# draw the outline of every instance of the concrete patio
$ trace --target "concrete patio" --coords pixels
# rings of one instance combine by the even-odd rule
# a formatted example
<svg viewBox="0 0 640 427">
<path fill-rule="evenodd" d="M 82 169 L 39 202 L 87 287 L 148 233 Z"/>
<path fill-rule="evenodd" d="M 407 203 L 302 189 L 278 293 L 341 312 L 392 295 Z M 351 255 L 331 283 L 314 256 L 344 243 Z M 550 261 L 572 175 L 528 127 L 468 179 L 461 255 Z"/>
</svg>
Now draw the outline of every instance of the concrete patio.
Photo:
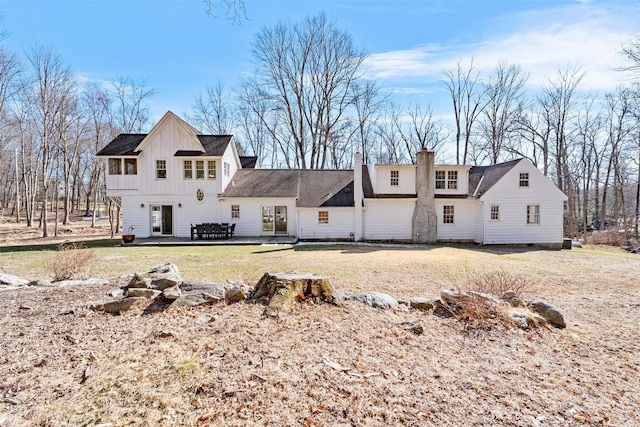
<svg viewBox="0 0 640 427">
<path fill-rule="evenodd" d="M 188 237 L 160 237 L 140 238 L 136 237 L 133 243 L 125 244 L 123 242 L 122 246 L 222 246 L 245 245 L 283 244 L 294 244 L 298 241 L 296 237 L 286 236 L 259 236 L 255 237 L 236 237 L 229 239 L 197 239 L 192 240 Z"/>
</svg>

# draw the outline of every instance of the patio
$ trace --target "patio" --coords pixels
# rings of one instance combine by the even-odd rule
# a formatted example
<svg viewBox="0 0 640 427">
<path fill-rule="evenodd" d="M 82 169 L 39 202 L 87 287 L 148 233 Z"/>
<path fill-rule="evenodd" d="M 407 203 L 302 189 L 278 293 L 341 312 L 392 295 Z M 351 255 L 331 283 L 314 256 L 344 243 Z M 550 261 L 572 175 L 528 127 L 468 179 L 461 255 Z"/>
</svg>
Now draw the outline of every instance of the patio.
<svg viewBox="0 0 640 427">
<path fill-rule="evenodd" d="M 190 237 L 160 237 L 140 238 L 136 237 L 133 243 L 125 244 L 121 246 L 206 246 L 253 245 L 286 244 L 294 244 L 298 241 L 296 237 L 286 236 L 258 236 L 256 237 L 235 237 L 227 239 L 221 239 L 201 240 L 197 239 L 191 240 Z"/>
</svg>

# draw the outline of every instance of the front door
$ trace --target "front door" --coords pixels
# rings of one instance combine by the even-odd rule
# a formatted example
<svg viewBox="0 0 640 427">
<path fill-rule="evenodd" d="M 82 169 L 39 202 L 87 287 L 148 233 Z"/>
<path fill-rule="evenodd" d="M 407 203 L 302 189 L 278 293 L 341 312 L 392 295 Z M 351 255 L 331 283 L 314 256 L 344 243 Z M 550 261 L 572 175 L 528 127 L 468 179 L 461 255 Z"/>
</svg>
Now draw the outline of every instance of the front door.
<svg viewBox="0 0 640 427">
<path fill-rule="evenodd" d="M 172 235 L 172 215 L 173 207 L 170 205 L 151 205 L 151 232 L 152 236 Z"/>
<path fill-rule="evenodd" d="M 262 234 L 287 234 L 287 206 L 262 206 Z"/>
</svg>

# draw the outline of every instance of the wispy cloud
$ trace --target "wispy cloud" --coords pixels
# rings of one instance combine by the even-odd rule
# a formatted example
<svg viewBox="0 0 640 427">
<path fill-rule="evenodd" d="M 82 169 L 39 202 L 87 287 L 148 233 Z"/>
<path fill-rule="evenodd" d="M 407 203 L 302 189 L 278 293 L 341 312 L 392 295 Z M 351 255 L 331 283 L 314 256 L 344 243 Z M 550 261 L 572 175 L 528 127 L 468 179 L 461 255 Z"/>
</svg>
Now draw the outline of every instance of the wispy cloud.
<svg viewBox="0 0 640 427">
<path fill-rule="evenodd" d="M 371 55 L 367 62 L 377 78 L 391 82 L 406 79 L 423 79 L 427 84 L 441 80 L 445 70 L 454 70 L 460 60 L 466 65 L 473 57 L 475 69 L 483 73 L 491 73 L 501 61 L 522 66 L 523 70 L 529 74 L 529 85 L 540 86 L 553 79 L 559 69 L 580 67 L 585 73 L 581 89 L 605 91 L 612 89 L 626 78 L 616 68 L 625 62 L 619 51 L 640 29 L 634 17 L 638 11 L 634 6 L 609 7 L 588 1 L 583 1 L 561 8 L 537 9 L 501 17 L 491 23 L 496 29 L 490 37 L 472 43 L 452 45 L 428 44 L 410 49 L 376 53 Z"/>
</svg>

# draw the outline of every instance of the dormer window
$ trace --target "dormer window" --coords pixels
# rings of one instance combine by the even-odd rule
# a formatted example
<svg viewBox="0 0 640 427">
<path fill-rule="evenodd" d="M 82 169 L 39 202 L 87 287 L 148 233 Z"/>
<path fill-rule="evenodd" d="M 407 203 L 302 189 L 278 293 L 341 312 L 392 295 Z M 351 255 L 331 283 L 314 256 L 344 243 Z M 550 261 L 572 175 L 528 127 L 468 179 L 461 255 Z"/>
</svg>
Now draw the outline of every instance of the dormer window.
<svg viewBox="0 0 640 427">
<path fill-rule="evenodd" d="M 519 187 L 529 187 L 529 173 L 520 173 L 519 176 Z"/>
<path fill-rule="evenodd" d="M 448 171 L 447 176 L 448 174 L 447 184 L 447 188 L 450 189 L 457 189 L 458 187 L 458 172 L 456 171 Z"/>
<path fill-rule="evenodd" d="M 445 189 L 446 187 L 446 172 L 444 171 L 436 171 L 435 174 L 435 188 L 438 189 Z"/>
<path fill-rule="evenodd" d="M 392 186 L 398 186 L 399 184 L 399 171 L 397 170 L 392 170 L 390 171 L 391 175 L 390 184 Z"/>
</svg>

